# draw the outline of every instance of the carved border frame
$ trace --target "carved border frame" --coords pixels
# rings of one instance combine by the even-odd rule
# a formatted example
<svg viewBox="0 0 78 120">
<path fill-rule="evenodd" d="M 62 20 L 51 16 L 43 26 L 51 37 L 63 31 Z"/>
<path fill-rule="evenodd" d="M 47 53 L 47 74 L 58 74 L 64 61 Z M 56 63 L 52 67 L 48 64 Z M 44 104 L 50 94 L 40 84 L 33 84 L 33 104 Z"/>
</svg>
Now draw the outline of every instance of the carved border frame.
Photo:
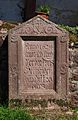
<svg viewBox="0 0 78 120">
<path fill-rule="evenodd" d="M 44 35 L 51 36 L 55 36 L 56 38 L 56 74 L 55 72 L 56 76 L 56 92 L 61 98 L 65 98 L 68 93 L 69 89 L 68 71 L 69 54 L 68 50 L 69 46 L 68 43 L 69 39 L 68 32 L 65 31 L 58 27 L 57 28 L 57 34 L 55 30 L 53 33 L 49 31 L 50 32 L 49 35 L 47 30 L 47 34 L 41 34 L 41 36 L 46 36 Z M 19 79 L 22 79 L 19 76 L 19 72 L 20 66 L 18 64 L 19 58 L 18 54 L 22 52 L 18 50 L 18 46 L 21 44 L 19 44 L 20 36 L 27 36 L 25 35 L 29 36 L 26 34 L 20 33 L 19 29 L 23 26 L 18 27 L 9 31 L 9 39 L 8 43 L 9 43 L 8 47 L 9 57 L 8 55 L 9 61 L 9 100 L 11 99 L 15 99 L 20 98 L 19 91 Z M 37 34 L 37 36 L 40 36 L 40 34 Z M 54 24 L 52 25 L 55 25 L 55 29 L 56 27 L 56 25 Z M 28 35 L 31 36 L 31 34 Z M 36 36 L 35 34 L 34 36 Z M 18 32 L 15 32 L 16 31 Z M 62 32 L 59 32 L 60 31 Z"/>
</svg>

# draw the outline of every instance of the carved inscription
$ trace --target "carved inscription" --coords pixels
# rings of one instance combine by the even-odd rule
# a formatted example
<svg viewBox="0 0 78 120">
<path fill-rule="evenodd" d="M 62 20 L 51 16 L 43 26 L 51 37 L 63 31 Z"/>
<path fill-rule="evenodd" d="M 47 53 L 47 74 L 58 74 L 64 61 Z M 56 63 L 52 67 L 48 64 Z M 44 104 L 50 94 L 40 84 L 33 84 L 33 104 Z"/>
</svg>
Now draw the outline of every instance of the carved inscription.
<svg viewBox="0 0 78 120">
<path fill-rule="evenodd" d="M 23 72 L 24 70 L 23 74 L 22 89 L 24 90 L 22 90 L 23 92 L 27 90 L 34 89 L 53 89 L 54 77 L 54 41 L 22 41 L 23 47 Z"/>
</svg>

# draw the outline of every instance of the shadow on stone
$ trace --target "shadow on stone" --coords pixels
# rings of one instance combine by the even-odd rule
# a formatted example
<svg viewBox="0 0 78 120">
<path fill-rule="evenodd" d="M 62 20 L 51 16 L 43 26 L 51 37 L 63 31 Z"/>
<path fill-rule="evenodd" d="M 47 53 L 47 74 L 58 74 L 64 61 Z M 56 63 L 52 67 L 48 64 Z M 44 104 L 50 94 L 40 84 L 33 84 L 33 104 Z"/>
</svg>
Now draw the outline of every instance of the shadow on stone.
<svg viewBox="0 0 78 120">
<path fill-rule="evenodd" d="M 0 48 L 0 104 L 3 105 L 5 104 L 8 105 L 8 38 L 7 36 L 3 43 L 1 47 Z"/>
</svg>

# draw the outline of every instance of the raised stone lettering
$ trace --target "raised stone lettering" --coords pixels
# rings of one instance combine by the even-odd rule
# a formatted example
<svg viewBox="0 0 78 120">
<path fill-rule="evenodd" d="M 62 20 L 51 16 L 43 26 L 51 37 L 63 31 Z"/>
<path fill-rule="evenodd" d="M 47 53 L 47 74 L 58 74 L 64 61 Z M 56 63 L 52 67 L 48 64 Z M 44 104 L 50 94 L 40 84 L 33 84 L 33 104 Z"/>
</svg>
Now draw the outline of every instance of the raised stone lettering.
<svg viewBox="0 0 78 120">
<path fill-rule="evenodd" d="M 51 89 L 53 88 L 54 72 L 54 41 L 24 41 L 24 47 L 23 51 L 24 49 L 23 54 L 24 52 L 23 59 L 24 66 L 23 69 L 24 73 L 22 74 L 24 74 L 24 78 L 22 82 L 23 86 L 23 90 L 21 91 L 25 91 L 27 88 L 27 90 L 30 89 Z"/>
</svg>

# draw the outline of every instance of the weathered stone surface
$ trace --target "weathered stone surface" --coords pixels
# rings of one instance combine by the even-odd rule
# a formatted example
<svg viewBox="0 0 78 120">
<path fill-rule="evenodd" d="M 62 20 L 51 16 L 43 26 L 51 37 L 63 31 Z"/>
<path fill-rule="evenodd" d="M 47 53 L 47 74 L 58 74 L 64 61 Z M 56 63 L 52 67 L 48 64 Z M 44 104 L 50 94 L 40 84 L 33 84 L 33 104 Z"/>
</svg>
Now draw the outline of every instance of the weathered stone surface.
<svg viewBox="0 0 78 120">
<path fill-rule="evenodd" d="M 73 92 L 78 90 L 78 82 L 73 80 L 72 80 L 70 84 L 70 91 L 72 91 Z"/>
<path fill-rule="evenodd" d="M 76 92 L 72 92 L 71 95 L 71 103 L 72 107 L 78 107 L 78 91 L 74 91 Z"/>
<path fill-rule="evenodd" d="M 72 106 L 77 107 L 78 105 L 78 48 L 73 47 L 75 48 L 71 49 L 73 48 L 69 49 L 70 53 L 69 51 L 69 56 L 70 60 L 69 58 L 70 62 L 69 61 L 70 70 L 69 68 L 70 77 L 69 75 L 70 81 L 70 88 L 69 86 L 71 94 Z M 70 57 L 70 56 L 71 56 L 72 57 Z"/>
<path fill-rule="evenodd" d="M 24 75 L 23 79 L 21 79 L 20 83 L 21 87 L 20 85 L 20 91 L 25 92 L 28 90 L 32 90 L 39 89 L 43 90 L 48 89 L 46 90 L 50 89 L 53 89 L 54 87 L 54 41 L 55 40 L 51 39 L 53 41 L 41 41 L 44 40 L 44 39 L 47 40 L 49 39 L 46 37 L 43 38 L 39 37 L 41 38 L 36 38 L 37 41 L 34 41 L 35 37 L 32 37 L 32 41 L 30 41 L 30 37 L 28 38 L 24 41 L 22 41 L 23 47 L 22 55 L 23 61 L 23 66 L 24 66 L 22 70 L 23 70 L 22 74 Z"/>
<path fill-rule="evenodd" d="M 20 99 L 24 100 L 28 98 L 29 99 L 36 99 L 40 100 L 45 99 L 47 100 L 51 98 L 61 98 L 66 97 L 66 96 L 68 93 L 68 38 L 68 32 L 60 28 L 55 24 L 45 19 L 40 16 L 36 16 L 28 21 L 10 30 L 9 35 L 9 100 L 14 99 Z"/>
<path fill-rule="evenodd" d="M 5 102 L 5 105 L 7 101 L 8 103 L 8 33 L 9 29 L 14 28 L 17 24 L 18 23 L 13 24 L 8 22 L 2 21 L 0 19 L 0 104 L 4 104 Z"/>
</svg>

